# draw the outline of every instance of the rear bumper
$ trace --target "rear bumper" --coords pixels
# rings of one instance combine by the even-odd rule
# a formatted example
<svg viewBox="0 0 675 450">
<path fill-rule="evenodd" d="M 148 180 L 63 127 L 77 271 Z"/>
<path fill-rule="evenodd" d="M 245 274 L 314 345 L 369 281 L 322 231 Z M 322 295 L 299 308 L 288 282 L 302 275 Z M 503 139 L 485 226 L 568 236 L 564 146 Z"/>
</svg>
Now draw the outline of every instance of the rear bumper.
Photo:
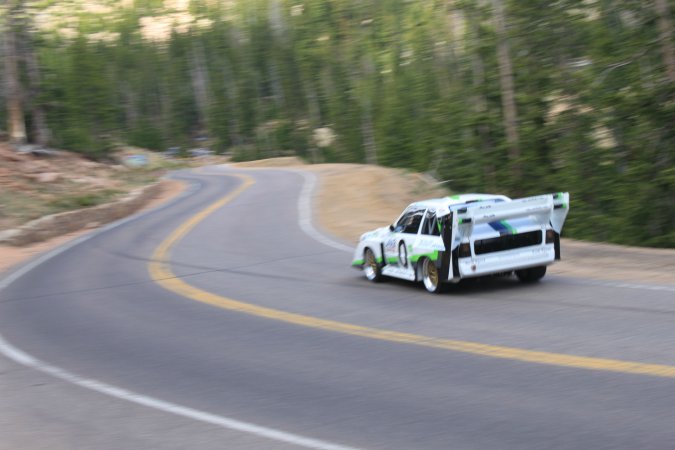
<svg viewBox="0 0 675 450">
<path fill-rule="evenodd" d="M 555 249 L 553 243 L 499 252 L 464 258 L 459 258 L 458 262 L 460 277 L 464 278 L 488 275 L 550 264 L 555 261 Z"/>
</svg>

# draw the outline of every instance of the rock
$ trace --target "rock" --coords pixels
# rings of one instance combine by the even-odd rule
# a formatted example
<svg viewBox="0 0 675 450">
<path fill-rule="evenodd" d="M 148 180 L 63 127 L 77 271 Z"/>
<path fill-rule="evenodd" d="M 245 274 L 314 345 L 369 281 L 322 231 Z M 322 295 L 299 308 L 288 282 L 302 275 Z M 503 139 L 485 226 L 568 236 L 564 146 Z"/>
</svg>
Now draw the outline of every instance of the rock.
<svg viewBox="0 0 675 450">
<path fill-rule="evenodd" d="M 23 159 L 22 155 L 19 154 L 12 150 L 4 148 L 0 148 L 0 158 L 8 161 L 17 162 L 22 161 Z"/>
<path fill-rule="evenodd" d="M 93 161 L 81 161 L 79 164 L 83 167 L 90 169 L 98 169 L 105 168 L 107 167 L 103 164 Z"/>
<path fill-rule="evenodd" d="M 95 180 L 94 178 L 86 176 L 72 176 L 72 175 L 68 177 L 70 181 L 75 183 L 82 184 L 92 184 Z"/>
<path fill-rule="evenodd" d="M 20 238 L 21 234 L 21 230 L 17 229 L 10 229 L 8 230 L 0 231 L 0 244 L 7 244 L 14 245 L 16 241 Z"/>
<path fill-rule="evenodd" d="M 27 160 L 20 163 L 17 167 L 18 172 L 25 174 L 38 174 L 46 171 L 50 168 L 49 164 L 45 164 L 44 162 L 35 160 Z"/>
<path fill-rule="evenodd" d="M 19 146 L 18 151 L 19 153 L 28 154 L 39 157 L 47 157 L 56 156 L 58 153 L 58 151 L 51 149 L 39 146 L 37 145 L 28 144 Z"/>
<path fill-rule="evenodd" d="M 316 145 L 321 148 L 328 147 L 335 141 L 336 137 L 335 133 L 331 128 L 327 127 L 322 127 L 314 130 L 313 135 L 313 139 Z"/>
<path fill-rule="evenodd" d="M 124 157 L 123 163 L 128 167 L 136 168 L 148 166 L 149 162 L 148 157 L 144 154 L 131 154 L 133 155 L 128 155 Z"/>
<path fill-rule="evenodd" d="M 92 188 L 101 188 L 105 189 L 113 187 L 117 184 L 116 180 L 105 178 L 101 178 L 90 176 L 81 175 L 79 176 L 69 176 L 68 179 L 72 182 L 80 184 L 85 184 Z"/>
<path fill-rule="evenodd" d="M 52 183 L 57 181 L 61 178 L 61 174 L 57 172 L 45 172 L 37 175 L 36 180 L 37 181 L 41 183 Z"/>
</svg>

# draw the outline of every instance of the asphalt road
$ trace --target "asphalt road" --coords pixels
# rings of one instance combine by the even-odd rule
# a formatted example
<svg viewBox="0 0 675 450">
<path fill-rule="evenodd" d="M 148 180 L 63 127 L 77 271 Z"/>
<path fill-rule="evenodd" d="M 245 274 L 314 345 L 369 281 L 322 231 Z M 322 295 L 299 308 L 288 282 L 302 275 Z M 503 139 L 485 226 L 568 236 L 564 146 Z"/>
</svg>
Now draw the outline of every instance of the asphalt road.
<svg viewBox="0 0 675 450">
<path fill-rule="evenodd" d="M 513 278 L 470 283 L 438 296 L 428 294 L 419 285 L 391 280 L 375 285 L 349 267 L 352 254 L 307 233 L 300 224 L 298 206 L 307 179 L 302 174 L 280 170 L 239 171 L 218 167 L 175 175 L 194 183 L 189 194 L 164 207 L 100 233 L 65 250 L 19 277 L 0 293 L 0 334 L 4 338 L 0 360 L 0 449 L 122 449 L 133 448 L 256 449 L 279 448 L 460 449 L 626 448 L 672 449 L 675 436 L 675 288 L 633 285 L 629 288 L 584 280 L 551 276 L 536 285 L 521 285 Z M 168 280 L 153 280 L 149 272 L 156 249 L 189 219 L 192 227 L 169 249 L 167 268 L 195 292 L 214 294 L 216 305 L 204 303 L 207 294 L 183 295 L 167 289 Z M 197 221 L 196 215 L 243 184 L 233 173 L 245 173 L 256 182 Z M 606 360 L 628 361 L 647 368 L 645 375 L 629 370 L 602 370 Z M 485 352 L 457 351 L 433 344 L 437 342 L 486 343 Z M 588 357 L 579 367 L 565 362 L 568 355 Z M 382 338 L 384 330 L 415 339 Z M 225 302 L 235 300 L 253 307 L 241 310 Z M 534 362 L 517 356 L 529 350 Z"/>
</svg>

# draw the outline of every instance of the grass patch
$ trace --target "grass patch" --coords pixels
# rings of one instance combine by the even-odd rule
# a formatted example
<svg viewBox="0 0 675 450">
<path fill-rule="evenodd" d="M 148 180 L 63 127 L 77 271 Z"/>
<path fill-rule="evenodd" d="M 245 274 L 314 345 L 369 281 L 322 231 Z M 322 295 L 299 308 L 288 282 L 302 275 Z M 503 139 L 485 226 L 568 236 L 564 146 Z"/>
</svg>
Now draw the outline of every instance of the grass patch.
<svg viewBox="0 0 675 450">
<path fill-rule="evenodd" d="M 121 194 L 125 191 L 107 189 L 95 192 L 62 197 L 55 201 L 50 203 L 50 206 L 53 211 L 52 213 L 84 208 L 91 207 L 110 202 L 116 199 Z"/>
</svg>

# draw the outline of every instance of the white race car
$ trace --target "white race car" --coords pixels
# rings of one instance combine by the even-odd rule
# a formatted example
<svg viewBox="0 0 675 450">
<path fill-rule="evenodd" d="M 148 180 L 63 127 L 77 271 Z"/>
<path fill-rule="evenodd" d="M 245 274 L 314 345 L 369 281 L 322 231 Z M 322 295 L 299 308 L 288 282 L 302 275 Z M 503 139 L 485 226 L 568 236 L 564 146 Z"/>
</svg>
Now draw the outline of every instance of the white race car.
<svg viewBox="0 0 675 450">
<path fill-rule="evenodd" d="M 455 283 L 464 278 L 513 273 L 523 282 L 537 281 L 545 275 L 547 266 L 560 258 L 560 234 L 569 209 L 569 193 L 555 193 L 512 200 L 503 195 L 467 194 L 417 202 L 409 205 L 392 225 L 363 234 L 355 250 L 352 266 L 363 270 L 369 280 L 378 282 L 383 275 L 413 281 L 421 281 L 429 292 L 439 292 L 444 283 Z"/>
</svg>

